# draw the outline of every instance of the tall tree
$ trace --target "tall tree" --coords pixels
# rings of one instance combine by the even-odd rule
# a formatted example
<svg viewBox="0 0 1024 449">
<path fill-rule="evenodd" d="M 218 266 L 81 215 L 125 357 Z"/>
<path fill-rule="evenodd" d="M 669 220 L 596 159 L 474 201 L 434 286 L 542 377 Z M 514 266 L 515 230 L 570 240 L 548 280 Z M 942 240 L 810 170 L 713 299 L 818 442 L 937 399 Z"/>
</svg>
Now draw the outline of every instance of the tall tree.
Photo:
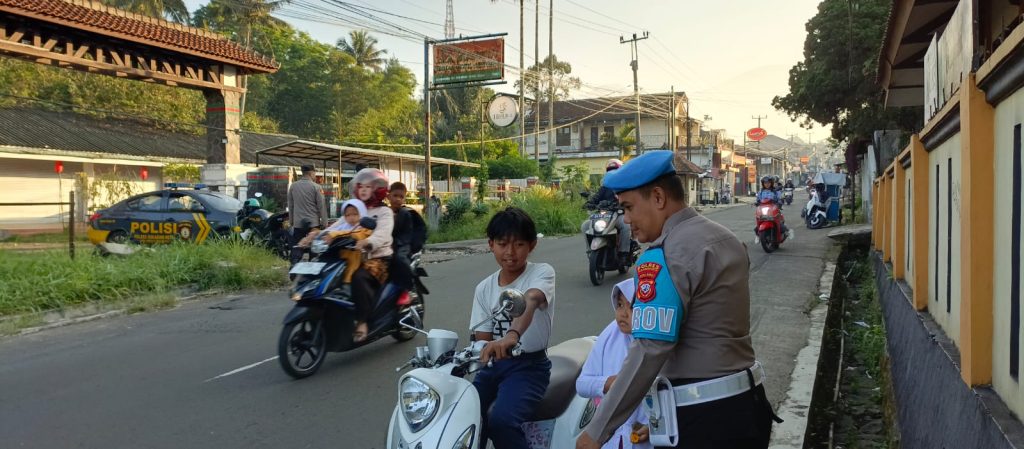
<svg viewBox="0 0 1024 449">
<path fill-rule="evenodd" d="M 187 23 L 189 20 L 189 12 L 184 0 L 100 0 L 103 4 L 135 13 L 153 17 L 161 18 L 180 23 Z"/>
<path fill-rule="evenodd" d="M 285 22 L 270 15 L 275 11 L 287 4 L 292 0 L 211 0 L 210 3 L 197 10 L 192 20 L 195 26 L 214 29 L 219 32 L 235 34 L 241 43 L 247 48 L 254 48 L 254 30 L 288 26 Z"/>
<path fill-rule="evenodd" d="M 386 61 L 384 56 L 388 51 L 377 48 L 378 41 L 367 32 L 362 30 L 352 30 L 349 35 L 349 39 L 342 38 L 337 41 L 337 48 L 348 54 L 354 58 L 358 66 L 368 68 L 374 71 L 381 71 Z"/>
<path fill-rule="evenodd" d="M 883 108 L 881 88 L 875 82 L 877 59 L 891 4 L 890 0 L 823 0 L 816 15 L 806 25 L 807 35 L 804 46 L 804 60 L 796 64 L 790 71 L 789 81 L 790 93 L 774 98 L 772 104 L 795 120 L 802 120 L 802 126 L 809 128 L 815 123 L 832 126 L 832 137 L 841 142 L 867 136 L 876 129 L 897 129 L 912 130 L 921 124 L 921 108 Z"/>
<path fill-rule="evenodd" d="M 572 68 L 570 62 L 558 60 L 557 55 L 551 55 L 538 64 L 529 67 L 525 75 L 526 94 L 543 102 L 549 101 L 548 86 L 552 88 L 555 101 L 568 99 L 573 90 L 579 89 L 582 85 L 579 77 L 571 76 Z M 553 58 L 553 70 L 549 77 L 549 63 Z M 520 84 L 517 80 L 514 84 L 516 90 L 520 89 Z"/>
</svg>

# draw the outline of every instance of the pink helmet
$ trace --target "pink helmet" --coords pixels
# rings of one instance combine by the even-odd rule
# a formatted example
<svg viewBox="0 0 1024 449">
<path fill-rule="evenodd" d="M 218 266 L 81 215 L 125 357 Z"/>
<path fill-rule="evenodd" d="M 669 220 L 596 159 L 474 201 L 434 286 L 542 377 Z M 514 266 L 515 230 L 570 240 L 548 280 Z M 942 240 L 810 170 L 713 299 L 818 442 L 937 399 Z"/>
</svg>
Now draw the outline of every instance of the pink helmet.
<svg viewBox="0 0 1024 449">
<path fill-rule="evenodd" d="M 359 171 L 349 183 L 349 192 L 352 198 L 361 199 L 358 195 L 358 189 L 362 186 L 373 186 L 373 194 L 368 200 L 364 200 L 367 207 L 379 207 L 387 196 L 389 182 L 387 177 L 379 169 L 373 168 L 366 168 Z"/>
<path fill-rule="evenodd" d="M 606 164 L 606 172 L 616 170 L 622 167 L 623 163 L 621 160 L 617 159 L 609 159 Z"/>
</svg>

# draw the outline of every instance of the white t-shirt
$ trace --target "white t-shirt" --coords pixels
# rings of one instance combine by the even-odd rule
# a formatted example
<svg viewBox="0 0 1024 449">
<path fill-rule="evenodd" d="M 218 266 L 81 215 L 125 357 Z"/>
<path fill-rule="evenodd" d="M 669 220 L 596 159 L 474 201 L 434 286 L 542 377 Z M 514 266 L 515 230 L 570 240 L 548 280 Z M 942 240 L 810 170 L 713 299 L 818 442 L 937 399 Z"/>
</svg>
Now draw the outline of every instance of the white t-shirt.
<svg viewBox="0 0 1024 449">
<path fill-rule="evenodd" d="M 538 289 L 546 295 L 547 307 L 535 311 L 530 325 L 520 338 L 521 349 L 525 352 L 534 352 L 546 349 L 549 343 L 553 321 L 555 293 L 555 271 L 549 264 L 528 262 L 525 271 L 514 281 L 504 286 L 498 286 L 499 271 L 486 278 L 478 284 L 475 290 L 470 326 L 481 322 L 496 310 L 501 293 L 508 289 L 516 289 L 525 293 L 528 289 Z M 503 313 L 478 328 L 476 332 L 491 332 L 495 340 L 505 337 L 513 319 Z"/>
</svg>

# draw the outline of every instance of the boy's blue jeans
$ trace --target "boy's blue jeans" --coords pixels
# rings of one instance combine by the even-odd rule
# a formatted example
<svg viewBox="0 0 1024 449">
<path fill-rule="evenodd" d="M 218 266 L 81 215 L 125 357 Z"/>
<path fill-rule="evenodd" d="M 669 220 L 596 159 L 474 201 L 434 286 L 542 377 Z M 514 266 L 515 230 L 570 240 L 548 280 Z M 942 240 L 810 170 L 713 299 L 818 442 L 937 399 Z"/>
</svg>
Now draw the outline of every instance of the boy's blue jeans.
<svg viewBox="0 0 1024 449">
<path fill-rule="evenodd" d="M 551 362 L 542 351 L 510 359 L 495 360 L 492 367 L 483 369 L 477 373 L 473 383 L 480 397 L 482 420 L 481 444 L 485 447 L 488 437 L 496 449 L 529 449 L 522 426 L 534 413 L 545 393 L 550 381 Z"/>
</svg>

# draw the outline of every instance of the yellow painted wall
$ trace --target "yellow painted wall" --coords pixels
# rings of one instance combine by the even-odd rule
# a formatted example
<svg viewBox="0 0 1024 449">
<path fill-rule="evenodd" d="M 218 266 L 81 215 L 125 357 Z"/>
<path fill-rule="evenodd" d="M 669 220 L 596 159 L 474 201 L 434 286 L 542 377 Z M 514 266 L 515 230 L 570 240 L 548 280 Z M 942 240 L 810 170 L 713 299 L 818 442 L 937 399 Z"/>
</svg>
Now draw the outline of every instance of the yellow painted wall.
<svg viewBox="0 0 1024 449">
<path fill-rule="evenodd" d="M 927 200 L 929 205 L 929 274 L 928 311 L 945 332 L 959 347 L 960 343 L 961 259 L 960 234 L 960 153 L 961 137 L 958 133 L 929 153 L 929 192 Z M 947 214 L 947 197 L 952 197 L 952 215 Z M 952 171 L 952 183 L 947 187 L 947 171 Z M 952 222 L 951 234 L 947 232 L 947 222 Z M 938 185 L 936 185 L 936 166 L 939 166 L 938 177 Z M 936 220 L 939 228 L 936 235 Z M 936 195 L 940 202 L 936 206 Z M 947 300 L 949 304 L 949 312 L 947 312 Z M 951 236 L 951 243 L 946 243 Z M 949 283 L 947 296 L 947 279 Z"/>
<path fill-rule="evenodd" d="M 1013 153 L 1014 126 L 1024 122 L 1024 91 L 1023 89 L 996 106 L 994 128 L 995 160 L 993 177 L 995 181 L 995 237 L 994 253 L 995 261 L 993 265 L 994 279 L 992 379 L 993 387 L 1008 405 L 1011 410 L 1020 416 L 1024 411 L 1024 389 L 1009 375 L 1010 331 L 1010 285 L 1012 276 L 1021 277 L 1021 273 L 1011 273 L 1011 247 L 1010 243 L 1012 219 Z M 1020 348 L 1024 348 L 1022 340 Z"/>
</svg>

